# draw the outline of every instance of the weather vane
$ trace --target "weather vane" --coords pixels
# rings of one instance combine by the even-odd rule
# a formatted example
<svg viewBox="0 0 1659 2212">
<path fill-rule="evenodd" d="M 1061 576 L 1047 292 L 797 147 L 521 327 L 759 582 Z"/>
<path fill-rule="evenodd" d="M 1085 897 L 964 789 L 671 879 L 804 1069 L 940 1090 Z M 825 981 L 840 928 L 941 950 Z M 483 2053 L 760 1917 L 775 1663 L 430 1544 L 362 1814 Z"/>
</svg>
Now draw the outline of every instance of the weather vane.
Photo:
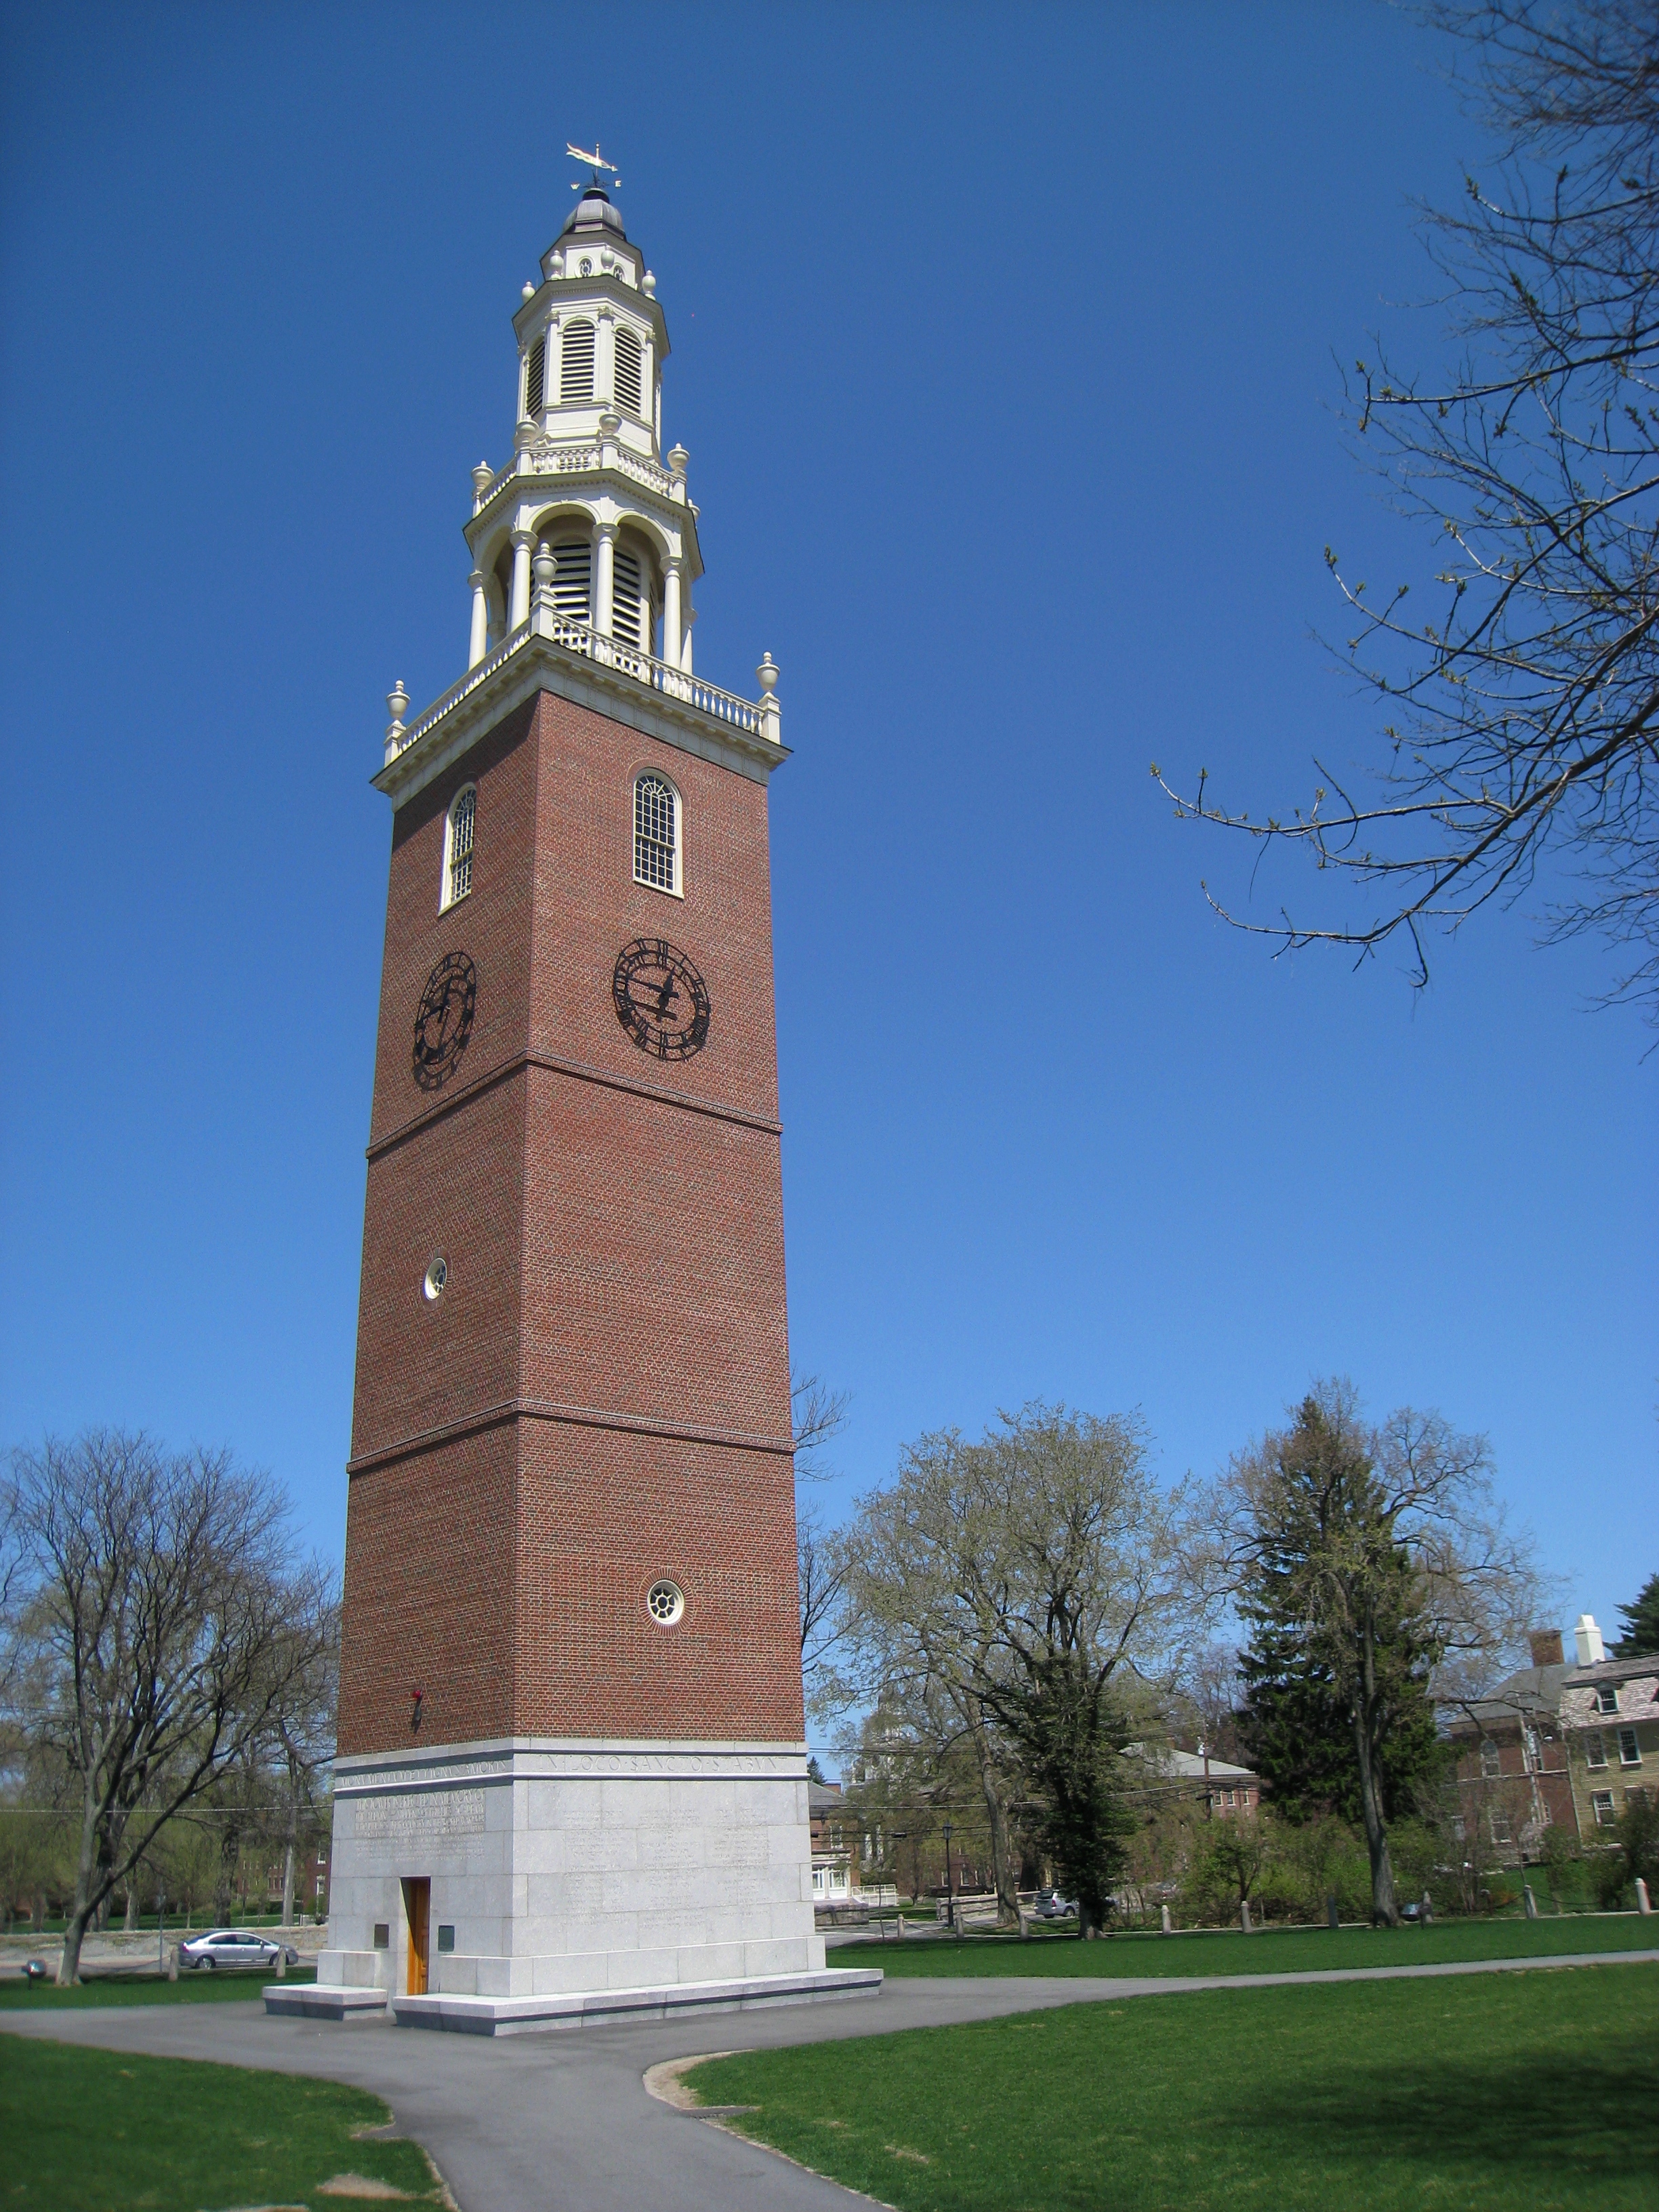
<svg viewBox="0 0 1659 2212">
<path fill-rule="evenodd" d="M 595 149 L 590 153 L 567 143 L 567 155 L 586 165 L 592 172 L 592 182 L 596 185 L 600 182 L 601 170 L 610 172 L 616 187 L 620 188 L 621 179 L 614 166 L 601 158 L 597 140 Z M 580 191 L 583 185 L 579 182 L 571 185 L 573 191 Z"/>
</svg>

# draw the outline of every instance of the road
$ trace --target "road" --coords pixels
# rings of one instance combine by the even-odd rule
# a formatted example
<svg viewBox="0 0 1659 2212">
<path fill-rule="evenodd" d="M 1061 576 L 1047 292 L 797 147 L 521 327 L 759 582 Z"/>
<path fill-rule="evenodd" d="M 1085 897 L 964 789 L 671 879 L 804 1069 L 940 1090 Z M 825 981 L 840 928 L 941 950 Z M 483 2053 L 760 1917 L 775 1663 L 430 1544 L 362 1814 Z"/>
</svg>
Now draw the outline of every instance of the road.
<svg viewBox="0 0 1659 2212">
<path fill-rule="evenodd" d="M 335 2024 L 267 2017 L 253 2002 L 0 2013 L 0 2029 L 112 2049 L 272 2069 L 350 2082 L 381 2095 L 404 2131 L 422 2143 L 436 2160 L 464 2212 L 637 2212 L 641 2204 L 672 2205 L 678 2212 L 838 2212 L 866 2201 L 647 2094 L 641 2078 L 647 2068 L 687 2054 L 793 2045 L 969 2021 L 1071 2003 L 1180 1994 L 1197 1989 L 1659 1962 L 1659 1950 L 1279 1975 L 1182 1978 L 916 1978 L 889 1983 L 878 1995 L 805 2006 L 495 2039 L 398 2028 L 379 2022 Z"/>
</svg>

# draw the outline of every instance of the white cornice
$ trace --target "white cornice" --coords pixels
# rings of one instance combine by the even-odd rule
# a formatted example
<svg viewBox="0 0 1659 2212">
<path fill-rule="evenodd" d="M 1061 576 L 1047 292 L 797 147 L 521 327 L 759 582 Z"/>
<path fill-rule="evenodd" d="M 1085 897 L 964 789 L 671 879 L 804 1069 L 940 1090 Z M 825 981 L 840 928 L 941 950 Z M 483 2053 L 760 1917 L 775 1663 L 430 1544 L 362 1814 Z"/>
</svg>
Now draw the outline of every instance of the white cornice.
<svg viewBox="0 0 1659 2212">
<path fill-rule="evenodd" d="M 687 702 L 651 688 L 632 675 L 567 650 L 528 626 L 500 648 L 477 683 L 464 683 L 416 723 L 417 734 L 370 781 L 399 808 L 459 757 L 478 738 L 542 690 L 763 785 L 789 750 L 732 725 Z"/>
</svg>

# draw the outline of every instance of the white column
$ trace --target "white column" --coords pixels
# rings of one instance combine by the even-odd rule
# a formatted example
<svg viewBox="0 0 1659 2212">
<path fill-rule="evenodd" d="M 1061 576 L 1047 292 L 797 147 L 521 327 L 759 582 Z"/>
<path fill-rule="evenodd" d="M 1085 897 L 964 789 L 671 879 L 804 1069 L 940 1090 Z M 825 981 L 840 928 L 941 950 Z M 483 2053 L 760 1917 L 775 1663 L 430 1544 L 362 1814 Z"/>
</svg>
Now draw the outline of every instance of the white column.
<svg viewBox="0 0 1659 2212">
<path fill-rule="evenodd" d="M 530 532 L 515 529 L 511 538 L 514 552 L 512 595 L 507 625 L 508 632 L 515 631 L 525 623 L 528 617 L 532 575 L 531 564 L 533 540 Z"/>
<path fill-rule="evenodd" d="M 593 627 L 598 633 L 606 637 L 611 635 L 613 616 L 614 549 L 617 532 L 616 523 L 602 522 L 597 526 L 594 590 Z"/>
<path fill-rule="evenodd" d="M 682 567 L 679 559 L 671 557 L 665 563 L 664 610 L 661 658 L 670 667 L 679 668 L 682 638 Z"/>
<path fill-rule="evenodd" d="M 468 667 L 476 667 L 484 657 L 487 650 L 489 615 L 487 594 L 487 579 L 483 570 L 474 570 L 469 579 L 472 594 L 472 603 Z"/>
<path fill-rule="evenodd" d="M 680 665 L 683 672 L 690 677 L 693 672 L 692 635 L 696 617 L 696 611 L 688 604 L 685 609 L 683 647 Z M 689 603 L 689 584 L 686 596 Z"/>
<path fill-rule="evenodd" d="M 595 399 L 603 405 L 613 405 L 615 398 L 615 317 L 608 307 L 600 307 L 596 317 Z"/>
</svg>

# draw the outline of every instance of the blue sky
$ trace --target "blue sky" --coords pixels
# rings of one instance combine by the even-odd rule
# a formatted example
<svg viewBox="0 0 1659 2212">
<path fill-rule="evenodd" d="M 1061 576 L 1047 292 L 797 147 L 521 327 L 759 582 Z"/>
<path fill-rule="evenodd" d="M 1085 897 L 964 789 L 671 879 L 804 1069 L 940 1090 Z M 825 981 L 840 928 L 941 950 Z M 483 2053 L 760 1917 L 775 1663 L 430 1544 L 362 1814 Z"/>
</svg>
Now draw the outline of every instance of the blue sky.
<svg viewBox="0 0 1659 2212">
<path fill-rule="evenodd" d="M 1164 1474 L 1208 1474 L 1319 1374 L 1349 1373 L 1376 1413 L 1409 1401 L 1491 1435 L 1503 1490 L 1564 1580 L 1562 1614 L 1613 1612 L 1656 1566 L 1654 1090 L 1636 1018 L 1583 1011 L 1607 972 L 1593 945 L 1538 952 L 1524 916 L 1495 917 L 1443 954 L 1420 1000 L 1390 957 L 1356 976 L 1339 957 L 1278 963 L 1211 918 L 1198 888 L 1229 860 L 1155 797 L 1149 761 L 1257 809 L 1304 795 L 1310 757 L 1368 758 L 1375 720 L 1314 641 L 1342 628 L 1322 549 L 1415 575 L 1427 562 L 1342 447 L 1336 367 L 1380 320 L 1425 359 L 1437 336 L 1407 200 L 1451 197 L 1482 141 L 1440 78 L 1436 44 L 1389 8 L 562 9 L 482 5 L 9 9 L 0 138 L 0 489 L 9 1003 L 1 1437 L 115 1419 L 234 1444 L 283 1474 L 318 1546 L 340 1552 L 388 813 L 369 783 L 394 678 L 422 705 L 463 669 L 469 469 L 509 451 L 519 288 L 570 206 L 568 137 L 615 151 L 625 220 L 655 270 L 672 334 L 664 429 L 689 447 L 708 574 L 699 592 L 698 669 L 746 692 L 763 649 L 779 660 L 790 762 L 772 787 L 779 1022 L 793 1354 L 853 1395 L 829 1507 L 887 1474 L 903 1439 L 1039 1396 L 1145 1414 Z"/>
</svg>

